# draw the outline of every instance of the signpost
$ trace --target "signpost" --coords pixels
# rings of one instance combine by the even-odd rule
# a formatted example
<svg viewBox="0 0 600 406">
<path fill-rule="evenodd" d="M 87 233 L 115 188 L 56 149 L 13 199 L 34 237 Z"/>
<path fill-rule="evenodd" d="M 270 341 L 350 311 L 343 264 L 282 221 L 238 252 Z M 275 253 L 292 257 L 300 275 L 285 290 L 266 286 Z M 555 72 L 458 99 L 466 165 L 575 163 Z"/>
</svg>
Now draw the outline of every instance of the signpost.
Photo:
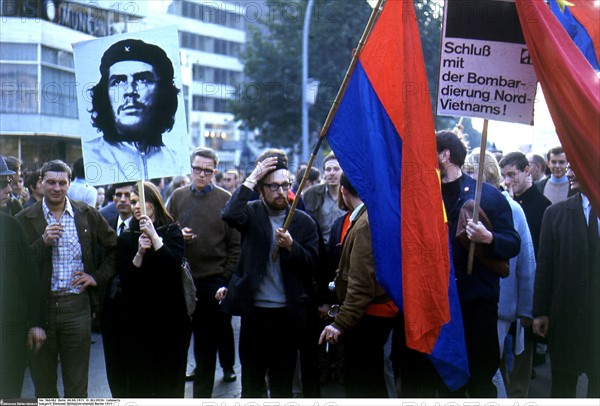
<svg viewBox="0 0 600 406">
<path fill-rule="evenodd" d="M 532 124 L 537 81 L 522 34 L 514 2 L 499 0 L 485 0 L 464 2 L 460 0 L 446 0 L 442 35 L 441 56 L 437 100 L 437 115 L 444 115 L 474 117 L 527 124 Z"/>
<path fill-rule="evenodd" d="M 481 199 L 484 162 L 487 139 L 488 120 L 494 120 L 528 124 L 533 124 L 533 118 L 537 81 L 522 32 L 514 0 L 481 0 L 477 1 L 445 0 L 444 19 L 443 23 L 440 67 L 436 111 L 438 115 L 484 118 L 473 219 L 477 223 L 479 216 L 479 204 Z M 467 272 L 472 272 L 475 243 L 471 242 L 469 248 Z"/>
</svg>

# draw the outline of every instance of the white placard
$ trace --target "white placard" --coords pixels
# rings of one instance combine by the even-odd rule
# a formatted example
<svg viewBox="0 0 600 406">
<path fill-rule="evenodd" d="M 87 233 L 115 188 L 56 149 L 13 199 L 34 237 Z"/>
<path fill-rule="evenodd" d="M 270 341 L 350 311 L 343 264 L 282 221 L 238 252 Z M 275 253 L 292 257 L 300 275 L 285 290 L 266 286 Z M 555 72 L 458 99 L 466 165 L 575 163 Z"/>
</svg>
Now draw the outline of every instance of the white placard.
<svg viewBox="0 0 600 406">
<path fill-rule="evenodd" d="M 78 106 L 83 155 L 87 182 L 92 185 L 101 185 L 179 175 L 189 172 L 189 137 L 187 131 L 181 76 L 178 33 L 175 26 L 111 36 L 73 44 L 77 83 L 79 88 Z"/>
<path fill-rule="evenodd" d="M 460 0 L 446 0 L 445 7 L 437 101 L 437 115 L 444 115 L 474 117 L 532 125 L 537 81 L 527 48 L 523 38 L 514 2 L 502 0 L 482 0 L 475 2 L 464 2 Z"/>
</svg>

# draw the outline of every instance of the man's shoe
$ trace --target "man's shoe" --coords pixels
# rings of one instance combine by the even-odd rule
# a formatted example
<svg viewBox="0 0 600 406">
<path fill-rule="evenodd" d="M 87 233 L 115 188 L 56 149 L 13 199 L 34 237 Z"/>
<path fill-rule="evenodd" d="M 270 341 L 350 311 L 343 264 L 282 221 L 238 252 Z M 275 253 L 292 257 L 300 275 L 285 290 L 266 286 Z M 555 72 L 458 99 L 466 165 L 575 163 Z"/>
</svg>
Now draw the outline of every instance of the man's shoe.
<svg viewBox="0 0 600 406">
<path fill-rule="evenodd" d="M 223 381 L 226 382 L 230 383 L 236 381 L 237 377 L 235 372 L 232 367 L 229 369 L 224 369 L 223 372 Z"/>
<path fill-rule="evenodd" d="M 186 375 L 186 379 L 184 380 L 189 381 L 193 381 L 195 377 L 196 369 L 195 367 L 194 369 L 191 373 Z"/>
</svg>

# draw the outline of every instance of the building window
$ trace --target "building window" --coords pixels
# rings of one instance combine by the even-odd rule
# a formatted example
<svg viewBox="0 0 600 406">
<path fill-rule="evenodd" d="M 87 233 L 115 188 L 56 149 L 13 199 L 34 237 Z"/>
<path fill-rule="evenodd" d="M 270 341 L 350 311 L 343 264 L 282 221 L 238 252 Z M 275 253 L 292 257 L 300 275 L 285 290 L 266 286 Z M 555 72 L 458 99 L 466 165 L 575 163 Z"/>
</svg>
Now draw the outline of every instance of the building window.
<svg viewBox="0 0 600 406">
<path fill-rule="evenodd" d="M 20 64 L 0 63 L 0 92 L 1 96 L 0 111 L 4 113 L 38 113 L 39 90 L 38 81 L 37 65 L 31 64 Z"/>
<path fill-rule="evenodd" d="M 42 46 L 41 53 L 41 81 L 38 76 L 39 62 L 37 51 L 38 46 L 30 44 L 3 44 L 0 48 L 2 59 L 0 65 L 1 97 L 0 112 L 7 113 L 42 114 L 73 118 L 78 116 L 75 79 L 73 57 L 72 53 L 48 47 Z M 13 61 L 7 64 L 7 60 Z"/>
<path fill-rule="evenodd" d="M 38 46 L 33 44 L 4 43 L 2 43 L 0 47 L 0 60 L 3 61 L 7 60 L 16 61 L 34 61 L 34 62 L 38 60 L 38 54 L 37 52 Z"/>
<path fill-rule="evenodd" d="M 74 69 L 74 62 L 72 53 L 61 50 L 56 49 L 42 46 L 42 63 L 50 64 L 67 68 Z"/>
<path fill-rule="evenodd" d="M 240 12 L 244 12 L 243 3 L 233 3 L 229 4 L 212 2 L 211 4 L 205 3 L 194 3 L 186 0 L 179 2 L 173 2 L 168 9 L 168 14 L 176 15 L 204 22 L 241 30 L 245 30 L 244 21 L 244 15 L 229 10 L 236 9 Z"/>
<path fill-rule="evenodd" d="M 193 98 L 193 102 L 192 107 L 193 111 L 215 112 L 224 113 L 229 112 L 229 102 L 227 99 L 223 99 L 215 98 L 207 96 L 195 95 Z"/>
<path fill-rule="evenodd" d="M 190 49 L 223 55 L 239 58 L 241 47 L 239 43 L 230 41 L 213 38 L 182 31 L 180 34 L 180 40 L 181 48 Z"/>
<path fill-rule="evenodd" d="M 41 111 L 42 114 L 59 116 L 63 117 L 78 118 L 76 91 L 76 82 L 74 73 L 50 67 L 44 66 L 42 68 Z"/>
</svg>

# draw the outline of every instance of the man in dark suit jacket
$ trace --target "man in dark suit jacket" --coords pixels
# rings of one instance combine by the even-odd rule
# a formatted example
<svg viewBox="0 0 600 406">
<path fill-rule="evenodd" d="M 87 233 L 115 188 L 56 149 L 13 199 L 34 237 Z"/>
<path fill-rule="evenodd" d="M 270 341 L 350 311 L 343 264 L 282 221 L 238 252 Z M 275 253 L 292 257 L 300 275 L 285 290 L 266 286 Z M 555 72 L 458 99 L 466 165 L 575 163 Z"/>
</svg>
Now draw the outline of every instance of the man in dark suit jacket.
<svg viewBox="0 0 600 406">
<path fill-rule="evenodd" d="M 46 337 L 45 331 L 41 328 L 43 321 L 43 309 L 40 299 L 40 284 L 36 277 L 36 271 L 32 263 L 29 248 L 18 221 L 11 216 L 0 212 L 0 335 L 1 339 L 0 352 L 0 398 L 20 398 L 27 356 L 26 351 L 28 344 L 31 351 L 38 352 Z M 0 183 L 4 183 L 9 187 L 8 177 L 14 174 L 6 165 L 4 159 L 0 154 Z"/>
<path fill-rule="evenodd" d="M 551 397 L 575 397 L 578 377 L 581 373 L 586 373 L 588 378 L 588 397 L 596 398 L 600 396 L 600 274 L 598 230 L 599 222 L 588 198 L 582 192 L 565 200 L 548 207 L 543 217 L 534 291 L 534 333 L 548 338 L 552 372 Z M 581 192 L 580 186 L 572 170 L 567 171 L 573 192 Z"/>
<path fill-rule="evenodd" d="M 123 364 L 128 350 L 125 344 L 123 329 L 122 297 L 119 277 L 115 276 L 109 282 L 106 287 L 100 289 L 100 312 L 99 316 L 102 335 L 107 378 L 112 396 L 119 398 L 128 397 L 128 389 L 127 378 Z M 114 184 L 113 203 L 99 211 L 112 228 L 116 231 L 119 237 L 124 231 L 129 229 L 129 225 L 132 218 L 132 211 L 130 198 L 135 182 Z"/>
<path fill-rule="evenodd" d="M 223 218 L 230 226 L 239 230 L 242 235 L 242 246 L 240 258 L 228 287 L 217 290 L 217 299 L 223 299 L 223 309 L 229 313 L 241 315 L 240 348 L 240 359 L 242 367 L 242 397 L 261 397 L 265 385 L 264 374 L 268 374 L 271 397 L 291 397 L 293 377 L 297 352 L 297 338 L 307 313 L 306 309 L 309 299 L 305 289 L 318 262 L 318 236 L 315 222 L 306 214 L 300 211 L 296 212 L 288 230 L 282 228 L 288 209 L 287 193 L 291 186 L 290 175 L 286 165 L 276 157 L 269 157 L 258 163 L 255 169 L 240 187 L 236 190 L 223 211 Z M 260 193 L 261 200 L 251 201 L 255 186 Z M 279 252 L 276 261 L 271 260 L 276 248 Z"/>
<path fill-rule="evenodd" d="M 71 169 L 61 160 L 47 162 L 42 168 L 42 184 L 45 198 L 16 215 L 23 228 L 26 240 L 33 252 L 33 256 L 40 273 L 38 277 L 43 285 L 41 298 L 45 306 L 47 340 L 38 355 L 31 359 L 32 374 L 36 391 L 36 397 L 57 398 L 57 363 L 60 355 L 64 389 L 64 396 L 68 398 L 87 398 L 87 391 L 91 334 L 91 310 L 90 302 L 95 303 L 91 296 L 97 294 L 95 287 L 105 283 L 113 276 L 115 269 L 116 234 L 98 212 L 88 205 L 68 198 L 66 194 L 70 184 Z M 104 260 L 96 268 L 97 248 L 103 248 Z"/>
</svg>

